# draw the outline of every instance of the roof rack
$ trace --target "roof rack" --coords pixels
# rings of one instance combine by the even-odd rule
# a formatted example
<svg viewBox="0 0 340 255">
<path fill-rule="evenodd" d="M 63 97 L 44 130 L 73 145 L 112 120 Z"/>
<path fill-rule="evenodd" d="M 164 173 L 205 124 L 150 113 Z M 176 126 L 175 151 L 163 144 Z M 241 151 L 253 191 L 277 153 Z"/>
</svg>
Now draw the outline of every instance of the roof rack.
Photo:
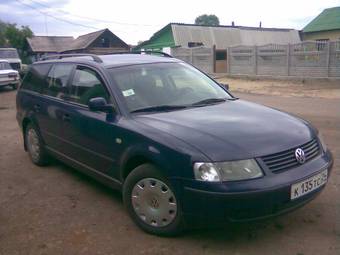
<svg viewBox="0 0 340 255">
<path fill-rule="evenodd" d="M 100 58 L 99 56 L 92 54 L 74 53 L 76 54 L 59 54 L 51 55 L 43 57 L 42 58 L 41 60 L 45 60 L 54 59 L 59 59 L 71 57 L 92 57 L 93 60 L 98 63 L 102 63 L 103 62 Z"/>
<path fill-rule="evenodd" d="M 163 55 L 161 56 L 172 58 L 174 57 L 169 54 L 165 53 L 161 51 L 155 51 L 143 50 L 141 51 L 134 51 L 131 53 L 140 54 L 148 54 L 152 55 L 153 53 Z"/>
<path fill-rule="evenodd" d="M 141 51 L 130 51 L 120 52 L 116 52 L 108 54 L 108 55 L 123 54 L 147 54 L 151 55 L 153 54 L 157 54 L 161 55 L 165 57 L 173 58 L 174 57 L 169 54 L 159 51 L 154 51 L 146 50 L 148 51 L 143 50 Z"/>
</svg>

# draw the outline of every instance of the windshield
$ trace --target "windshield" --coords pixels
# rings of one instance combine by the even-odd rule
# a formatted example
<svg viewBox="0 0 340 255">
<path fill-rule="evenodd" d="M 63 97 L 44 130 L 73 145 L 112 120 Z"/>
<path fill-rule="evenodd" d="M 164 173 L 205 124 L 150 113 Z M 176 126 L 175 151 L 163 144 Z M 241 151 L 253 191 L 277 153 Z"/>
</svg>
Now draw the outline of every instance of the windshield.
<svg viewBox="0 0 340 255">
<path fill-rule="evenodd" d="M 0 49 L 0 58 L 5 59 L 15 58 L 19 58 L 18 54 L 16 49 Z"/>
<path fill-rule="evenodd" d="M 11 70 L 12 69 L 9 63 L 5 62 L 0 62 L 0 70 Z"/>
<path fill-rule="evenodd" d="M 232 97 L 215 82 L 196 69 L 184 63 L 156 63 L 154 64 L 137 65 L 110 69 L 111 74 L 126 101 L 128 107 L 131 112 L 152 107 L 165 106 L 189 106 L 194 105 L 200 102 L 207 102 L 214 103 L 224 101 L 221 99 L 231 99 Z"/>
</svg>

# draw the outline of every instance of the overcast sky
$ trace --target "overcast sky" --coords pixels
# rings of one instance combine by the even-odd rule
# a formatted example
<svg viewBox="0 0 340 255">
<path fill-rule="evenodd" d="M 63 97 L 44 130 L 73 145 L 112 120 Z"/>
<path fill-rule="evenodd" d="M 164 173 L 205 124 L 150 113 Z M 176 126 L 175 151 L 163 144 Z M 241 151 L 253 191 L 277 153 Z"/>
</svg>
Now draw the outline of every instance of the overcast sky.
<svg viewBox="0 0 340 255">
<path fill-rule="evenodd" d="M 212 0 L 207 1 L 173 0 L 169 1 L 159 0 L 142 1 L 138 0 L 117 1 L 113 0 L 94 0 L 90 1 L 84 0 L 0 0 L 0 19 L 7 22 L 16 23 L 20 25 L 28 25 L 36 35 L 65 35 L 78 36 L 82 34 L 105 28 L 109 28 L 114 33 L 129 44 L 135 44 L 139 41 L 149 39 L 151 35 L 170 22 L 193 23 L 196 17 L 202 14 L 213 14 L 217 15 L 222 25 L 230 25 L 233 20 L 236 25 L 251 26 L 258 26 L 261 20 L 263 27 L 269 27 L 301 29 L 325 8 L 340 6 L 340 0 L 285 0 L 281 1 L 251 0 L 222 1 Z"/>
</svg>

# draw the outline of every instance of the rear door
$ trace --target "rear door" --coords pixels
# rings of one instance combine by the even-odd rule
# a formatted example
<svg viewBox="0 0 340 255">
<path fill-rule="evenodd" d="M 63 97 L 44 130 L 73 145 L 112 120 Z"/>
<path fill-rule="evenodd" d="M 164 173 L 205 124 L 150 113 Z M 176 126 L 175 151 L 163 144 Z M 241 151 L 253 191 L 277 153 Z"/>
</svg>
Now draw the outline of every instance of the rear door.
<svg viewBox="0 0 340 255">
<path fill-rule="evenodd" d="M 45 85 L 42 91 L 42 95 L 37 106 L 36 106 L 39 112 L 39 121 L 41 133 L 49 149 L 56 150 L 57 152 L 61 152 L 65 146 L 65 140 L 63 137 L 63 120 L 65 113 L 64 108 L 68 106 L 65 102 L 64 98 L 67 93 L 67 85 L 71 74 L 75 66 L 74 64 L 64 63 L 56 63 L 50 69 L 45 80 Z"/>
<path fill-rule="evenodd" d="M 106 99 L 108 103 L 112 103 L 113 101 L 105 84 L 104 80 L 97 70 L 90 67 L 78 65 L 75 71 L 72 80 L 70 83 L 68 99 L 70 107 L 68 107 L 67 116 L 64 120 L 64 137 L 68 142 L 68 146 L 63 149 L 68 155 L 77 161 L 97 171 L 110 175 L 112 175 L 112 169 L 116 169 L 116 157 L 119 146 L 115 141 L 119 131 L 117 124 L 118 119 L 112 119 L 108 118 L 107 114 L 103 112 L 94 112 L 89 110 L 87 105 L 91 98 L 102 97 Z"/>
<path fill-rule="evenodd" d="M 43 89 L 46 84 L 46 77 L 52 65 L 47 63 L 45 64 L 36 64 L 31 66 L 20 87 L 17 94 L 17 118 L 20 125 L 24 117 L 29 117 L 40 130 L 40 134 L 41 132 L 45 141 L 45 137 L 41 130 L 45 130 L 45 126 L 41 126 L 41 120 L 45 118 L 41 108 L 42 95 L 41 94 Z"/>
</svg>

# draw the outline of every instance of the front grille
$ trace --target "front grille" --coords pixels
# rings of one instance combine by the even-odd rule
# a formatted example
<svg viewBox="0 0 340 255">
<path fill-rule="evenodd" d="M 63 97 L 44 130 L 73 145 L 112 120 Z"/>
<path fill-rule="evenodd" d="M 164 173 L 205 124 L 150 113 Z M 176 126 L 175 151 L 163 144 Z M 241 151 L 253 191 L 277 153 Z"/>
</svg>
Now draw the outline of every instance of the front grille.
<svg viewBox="0 0 340 255">
<path fill-rule="evenodd" d="M 320 150 L 318 142 L 315 138 L 309 142 L 297 147 L 281 152 L 262 157 L 263 161 L 272 172 L 284 171 L 295 167 L 300 165 L 296 159 L 295 156 L 295 151 L 297 148 L 301 148 L 304 152 L 305 154 L 306 162 L 316 157 L 320 152 Z"/>
<path fill-rule="evenodd" d="M 20 63 L 10 63 L 10 67 L 11 66 L 13 70 L 15 70 L 19 71 L 20 69 Z"/>
</svg>

